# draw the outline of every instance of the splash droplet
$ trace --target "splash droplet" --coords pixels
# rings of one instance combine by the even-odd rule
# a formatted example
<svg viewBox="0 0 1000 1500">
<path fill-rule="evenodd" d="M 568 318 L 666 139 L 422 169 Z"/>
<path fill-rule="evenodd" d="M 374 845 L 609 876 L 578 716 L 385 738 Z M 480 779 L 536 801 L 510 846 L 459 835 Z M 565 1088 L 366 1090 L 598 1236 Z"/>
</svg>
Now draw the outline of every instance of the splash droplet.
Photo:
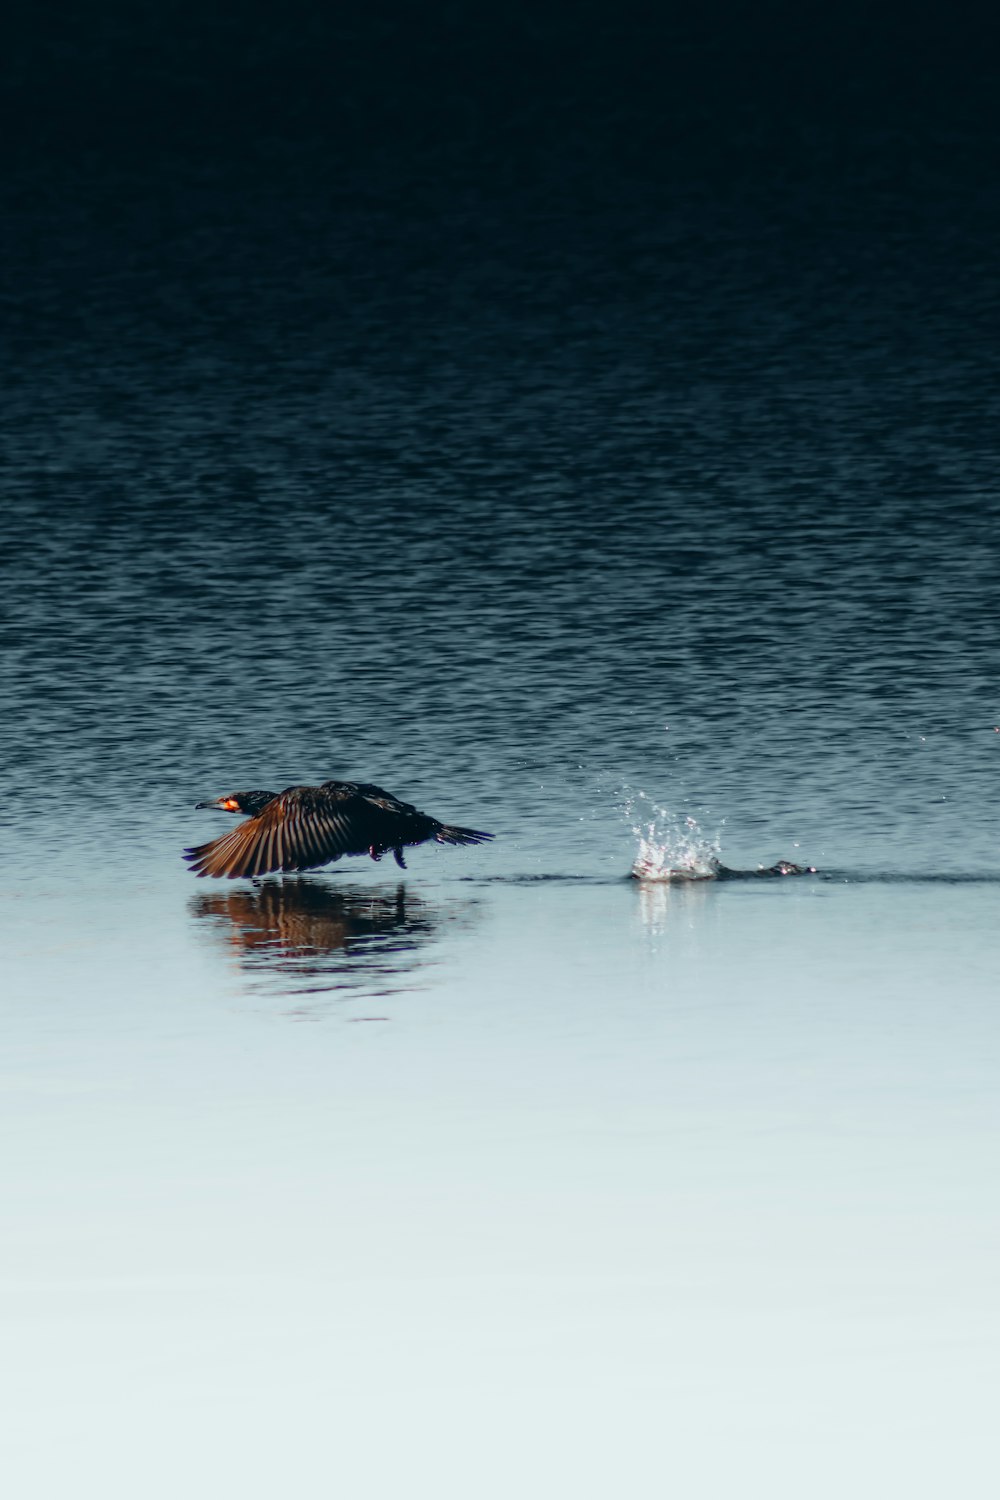
<svg viewBox="0 0 1000 1500">
<path fill-rule="evenodd" d="M 719 840 L 706 835 L 695 817 L 689 814 L 677 815 L 651 801 L 644 792 L 640 792 L 626 802 L 625 811 L 638 844 L 631 871 L 633 878 L 648 882 L 683 882 L 715 879 L 719 869 Z M 652 810 L 652 819 L 647 819 L 647 808 L 643 808 L 642 819 L 635 817 L 637 801 L 648 803 Z"/>
</svg>

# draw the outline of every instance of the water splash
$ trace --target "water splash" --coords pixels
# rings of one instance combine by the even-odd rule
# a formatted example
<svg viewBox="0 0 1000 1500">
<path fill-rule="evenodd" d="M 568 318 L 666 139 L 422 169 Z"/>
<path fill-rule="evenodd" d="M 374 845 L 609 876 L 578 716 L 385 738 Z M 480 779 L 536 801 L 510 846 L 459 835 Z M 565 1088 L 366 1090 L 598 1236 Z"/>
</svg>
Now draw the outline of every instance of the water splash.
<svg viewBox="0 0 1000 1500">
<path fill-rule="evenodd" d="M 668 882 L 710 880 L 717 877 L 720 867 L 720 837 L 718 831 L 713 837 L 707 834 L 692 814 L 676 814 L 654 802 L 644 793 L 628 794 L 624 804 L 625 817 L 639 843 L 631 871 L 632 876 L 645 882 Z"/>
</svg>

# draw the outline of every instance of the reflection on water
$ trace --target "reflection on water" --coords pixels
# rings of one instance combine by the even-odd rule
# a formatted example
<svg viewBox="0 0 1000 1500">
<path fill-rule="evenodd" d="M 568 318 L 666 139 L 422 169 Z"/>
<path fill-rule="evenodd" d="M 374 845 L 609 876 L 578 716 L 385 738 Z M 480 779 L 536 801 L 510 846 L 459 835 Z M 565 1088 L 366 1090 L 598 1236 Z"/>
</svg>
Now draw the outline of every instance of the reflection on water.
<svg viewBox="0 0 1000 1500">
<path fill-rule="evenodd" d="M 690 927 L 711 888 L 711 882 L 696 879 L 683 881 L 639 881 L 636 886 L 640 921 L 648 937 L 656 939 L 664 936 L 669 925 L 681 922 Z"/>
<path fill-rule="evenodd" d="M 359 887 L 333 887 L 313 878 L 265 882 L 242 890 L 199 893 L 189 903 L 192 916 L 222 942 L 241 971 L 248 974 L 254 987 L 287 994 L 346 991 L 386 994 L 417 987 L 427 960 L 424 952 L 442 921 L 452 922 L 468 913 L 469 902 L 451 903 L 446 911 L 411 893 L 402 882 L 391 891 Z"/>
</svg>

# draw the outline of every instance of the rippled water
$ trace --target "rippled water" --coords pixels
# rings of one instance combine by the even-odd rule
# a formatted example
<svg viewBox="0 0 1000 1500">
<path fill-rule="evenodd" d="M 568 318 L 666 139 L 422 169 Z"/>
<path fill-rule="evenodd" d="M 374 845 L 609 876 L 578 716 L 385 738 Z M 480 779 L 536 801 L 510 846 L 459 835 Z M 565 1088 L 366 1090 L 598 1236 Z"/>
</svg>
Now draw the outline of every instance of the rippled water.
<svg viewBox="0 0 1000 1500">
<path fill-rule="evenodd" d="M 416 201 L 394 227 L 365 201 L 321 214 L 302 188 L 279 177 L 272 191 L 168 202 L 158 235 L 136 184 L 126 181 L 21 217 L 25 260 L 10 274 L 19 338 L 7 379 L 3 521 L 6 817 L 35 848 L 134 863 L 133 840 L 188 841 L 197 828 L 189 806 L 209 791 L 338 775 L 376 779 L 448 816 L 497 822 L 499 869 L 608 870 L 629 862 L 614 800 L 638 790 L 724 829 L 737 859 L 788 857 L 792 846 L 839 868 L 977 871 L 993 862 L 997 644 L 995 350 L 982 339 L 978 299 L 988 247 L 941 219 L 887 236 L 891 199 L 874 225 L 797 226 L 809 202 L 783 204 L 783 225 L 754 203 L 737 219 L 692 189 L 667 214 L 626 198 L 609 228 L 527 211 L 506 231 L 500 203 L 467 214 Z M 62 788 L 69 783 L 74 831 L 67 849 Z"/>
<path fill-rule="evenodd" d="M 878 174 L 832 202 L 817 174 L 790 184 L 752 177 L 720 195 L 694 171 L 670 193 L 602 176 L 592 203 L 557 187 L 339 185 L 278 156 L 254 177 L 98 175 L 10 193 L 3 465 L 2 904 L 7 983 L 8 1212 L 23 1463 L 66 1492 L 62 1463 L 131 1463 L 168 1420 L 208 1477 L 236 1472 L 247 1495 L 329 1471 L 315 1432 L 334 1430 L 351 1494 L 401 1493 L 405 1452 L 444 1469 L 444 1493 L 511 1493 L 514 1459 L 469 1487 L 502 1409 L 547 1488 L 568 1473 L 575 1493 L 731 1494 L 748 1468 L 774 1473 L 770 1494 L 843 1494 L 848 1469 L 813 1457 L 834 1443 L 872 1474 L 906 1473 L 910 1493 L 941 1494 L 987 1429 L 981 1391 L 997 1313 L 985 1246 L 995 1234 L 996 899 L 1000 877 L 997 353 L 983 320 L 994 260 L 990 222 L 965 179 L 934 178 L 923 197 Z M 194 882 L 180 850 L 229 824 L 193 804 L 226 791 L 331 778 L 374 780 L 439 817 L 494 831 L 489 847 L 413 850 L 405 877 L 360 860 L 288 882 Z M 627 879 L 643 848 L 661 862 L 816 865 L 816 877 L 671 886 Z M 177 1493 L 172 1460 L 142 1493 Z"/>
</svg>

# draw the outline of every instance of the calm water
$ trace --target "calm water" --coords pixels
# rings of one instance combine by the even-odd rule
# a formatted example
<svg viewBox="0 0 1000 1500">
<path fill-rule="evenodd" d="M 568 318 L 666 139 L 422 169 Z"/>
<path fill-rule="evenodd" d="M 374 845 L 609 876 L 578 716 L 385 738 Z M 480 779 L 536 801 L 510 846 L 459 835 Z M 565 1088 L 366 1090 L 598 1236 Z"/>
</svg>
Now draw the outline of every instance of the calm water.
<svg viewBox="0 0 1000 1500">
<path fill-rule="evenodd" d="M 30 180 L 10 187 L 2 488 L 3 636 L 4 1258 L 17 1494 L 63 1494 L 81 1471 L 102 1473 L 102 1494 L 175 1495 L 195 1469 L 208 1493 L 390 1496 L 434 1472 L 436 1494 L 831 1495 L 857 1491 L 986 1494 L 987 1370 L 996 1355 L 997 904 L 1000 887 L 997 349 L 986 331 L 995 237 L 960 143 L 938 142 L 917 185 L 897 178 L 892 140 L 776 180 L 753 162 L 725 188 L 694 167 L 668 190 L 602 174 L 588 195 L 556 174 L 523 186 L 339 181 L 279 153 L 256 172 L 77 173 L 44 193 Z M 496 832 L 491 847 L 414 850 L 405 874 L 357 860 L 284 884 L 194 882 L 179 851 L 229 825 L 193 804 L 228 791 L 337 777 L 375 780 L 440 817 Z M 627 880 L 642 837 L 672 855 L 690 843 L 740 869 L 790 858 L 819 868 L 811 878 L 673 887 Z"/>
</svg>

